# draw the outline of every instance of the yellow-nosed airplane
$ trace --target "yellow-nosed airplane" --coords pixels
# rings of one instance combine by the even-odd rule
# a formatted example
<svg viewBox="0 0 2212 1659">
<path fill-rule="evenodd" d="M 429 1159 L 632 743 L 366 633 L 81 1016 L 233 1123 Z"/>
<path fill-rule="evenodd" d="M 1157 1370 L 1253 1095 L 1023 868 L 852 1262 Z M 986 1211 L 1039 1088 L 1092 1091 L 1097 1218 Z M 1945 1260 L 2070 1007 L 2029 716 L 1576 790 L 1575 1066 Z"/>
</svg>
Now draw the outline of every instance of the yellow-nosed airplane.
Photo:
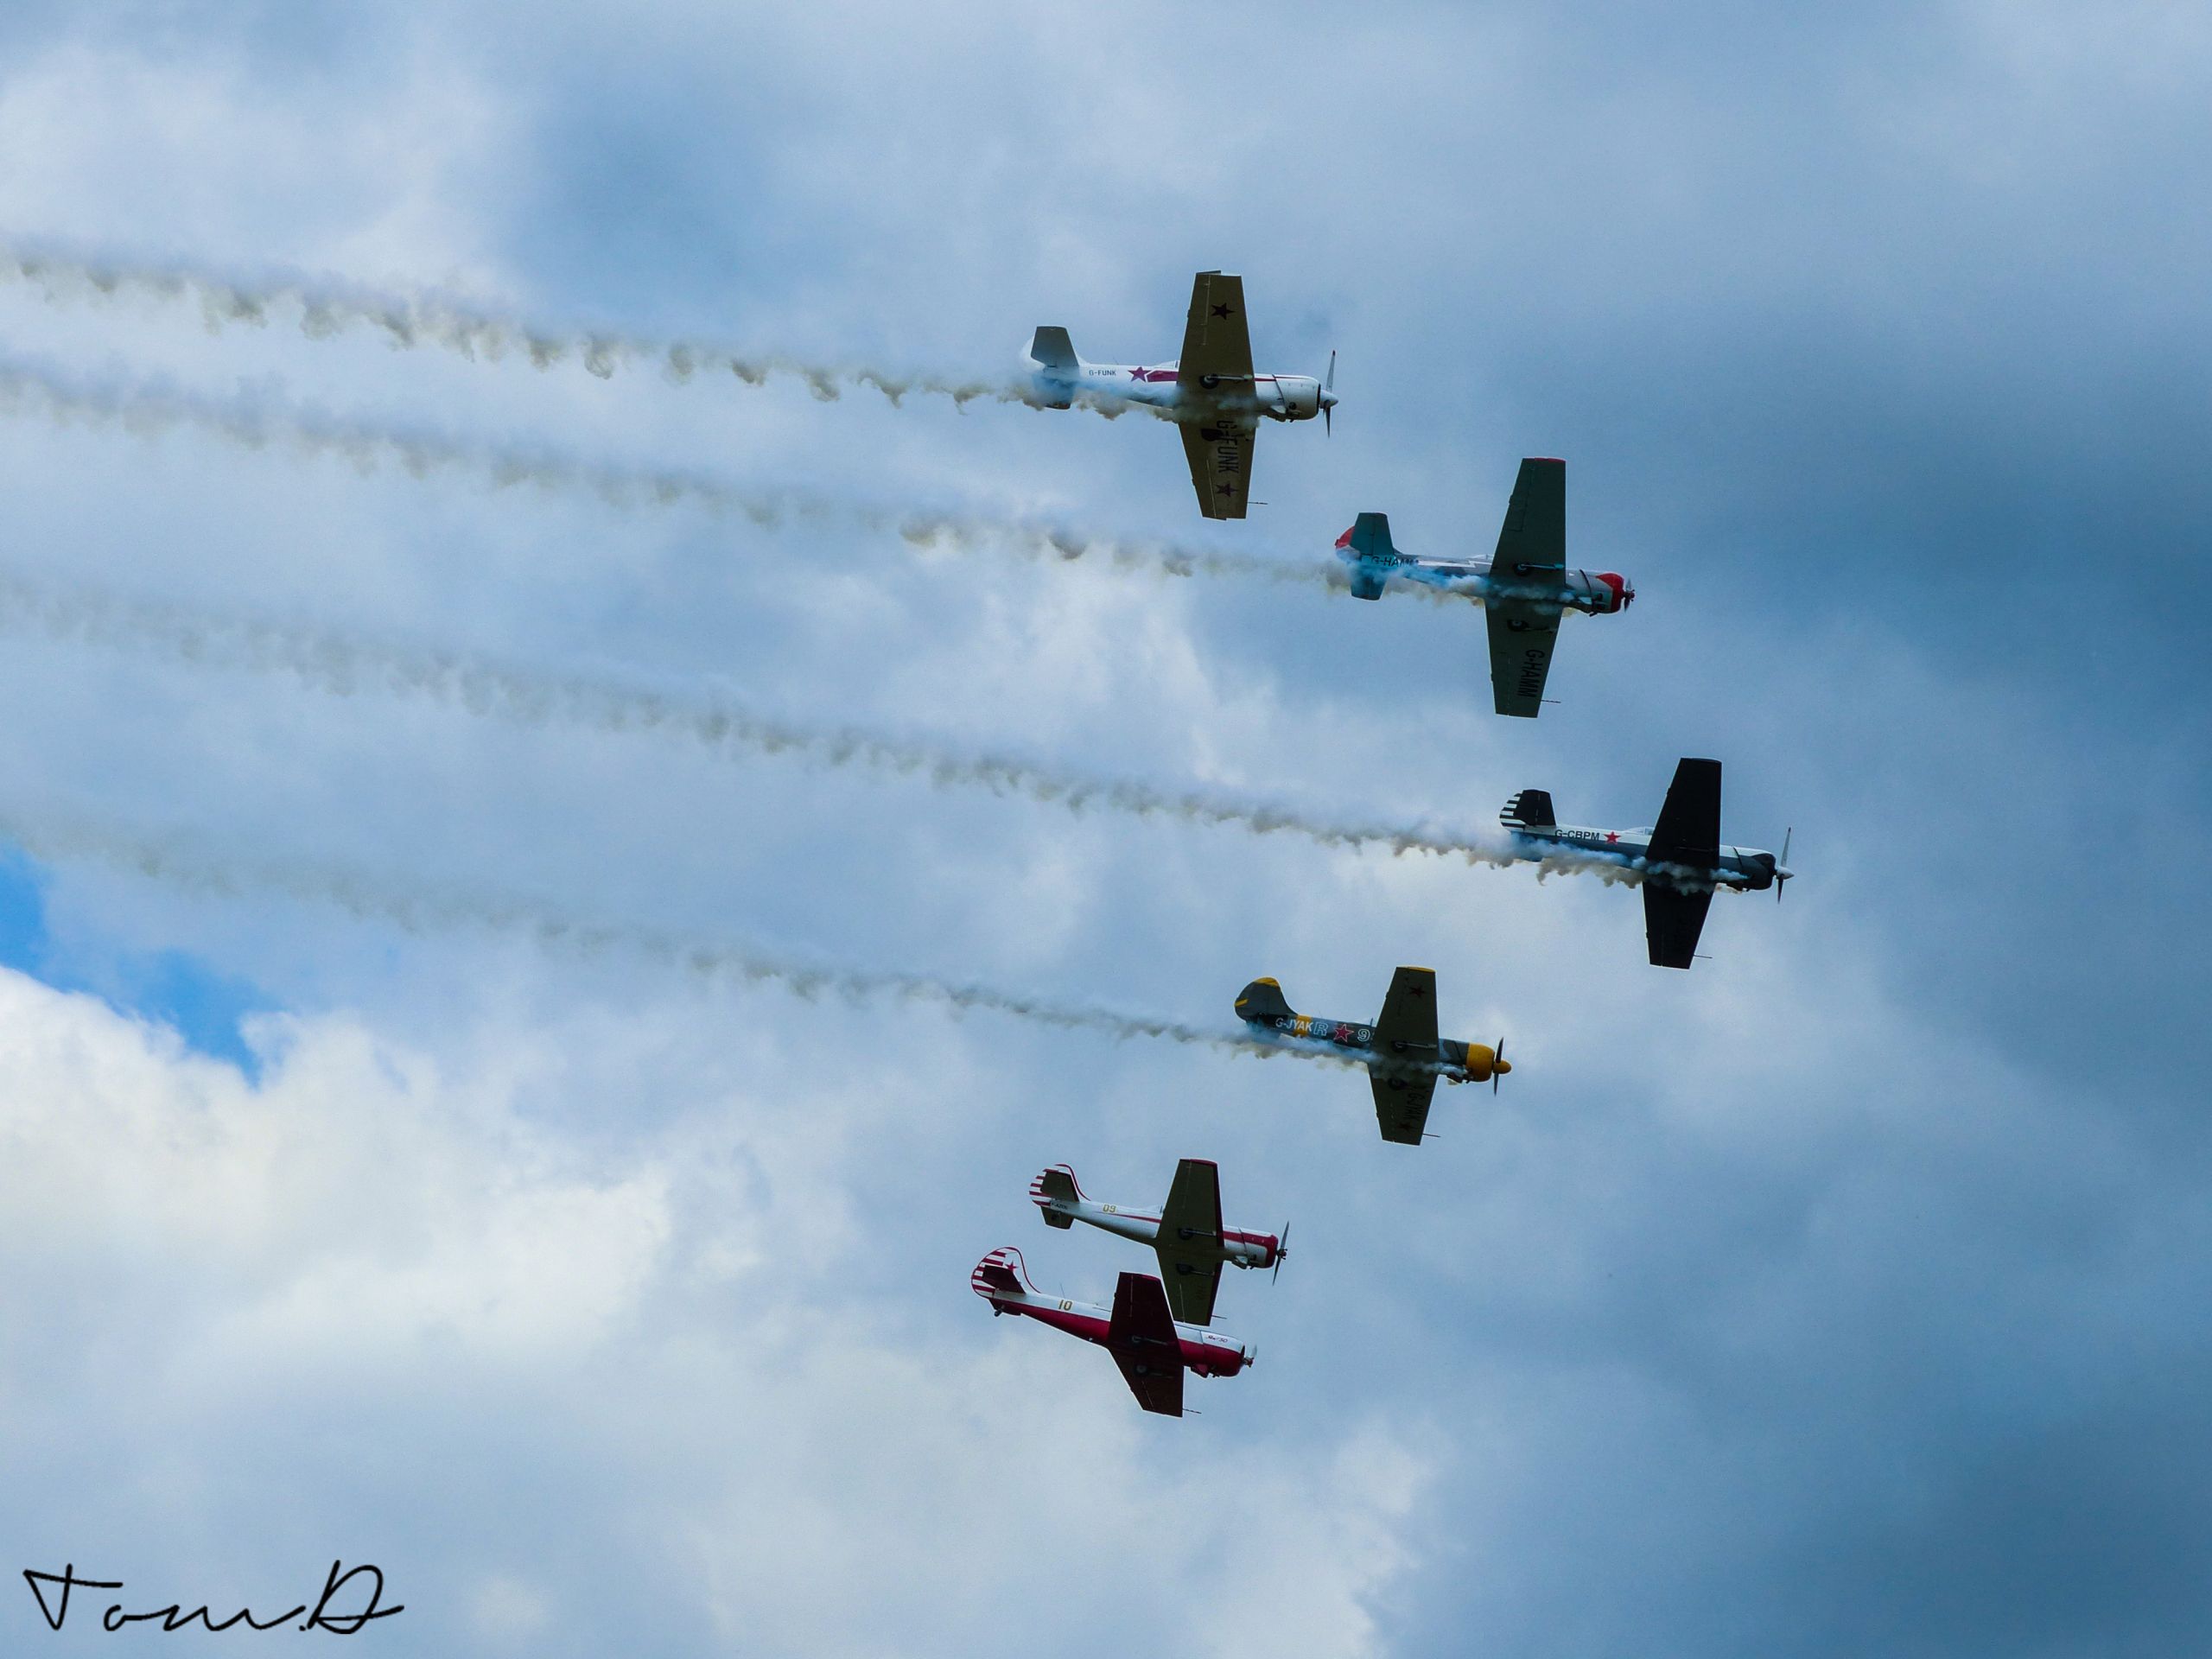
<svg viewBox="0 0 2212 1659">
<path fill-rule="evenodd" d="M 1262 977 L 1247 985 L 1236 1001 L 1236 1014 L 1254 1027 L 1287 1039 L 1319 1042 L 1363 1055 L 1370 1073 L 1380 1132 L 1384 1140 L 1409 1145 L 1421 1142 L 1437 1082 L 1495 1081 L 1513 1068 L 1503 1057 L 1503 1041 L 1494 1046 L 1439 1038 L 1433 972 L 1427 968 L 1402 966 L 1395 970 L 1382 1013 L 1372 1023 L 1333 1021 L 1297 1014 L 1288 1006 L 1275 979 Z"/>
</svg>

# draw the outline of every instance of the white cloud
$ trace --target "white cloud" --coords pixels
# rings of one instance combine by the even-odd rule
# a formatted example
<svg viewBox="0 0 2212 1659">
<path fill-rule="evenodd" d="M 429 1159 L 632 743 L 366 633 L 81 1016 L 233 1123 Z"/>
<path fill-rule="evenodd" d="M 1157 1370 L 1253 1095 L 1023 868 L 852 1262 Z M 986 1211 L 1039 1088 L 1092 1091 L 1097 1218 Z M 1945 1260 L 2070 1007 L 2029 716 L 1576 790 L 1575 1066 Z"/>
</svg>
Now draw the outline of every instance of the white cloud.
<svg viewBox="0 0 2212 1659">
<path fill-rule="evenodd" d="M 95 1001 L 0 973 L 0 1257 L 40 1262 L 38 1296 L 12 1320 L 1 1387 L 58 1420 L 114 1409 L 108 1442 L 89 1454 L 94 1472 L 155 1452 L 154 1424 L 212 1454 L 264 1423 L 314 1419 L 336 1397 L 386 1440 L 321 1440 L 282 1479 L 334 1493 L 392 1478 L 429 1496 L 442 1465 L 410 1440 L 421 1428 L 484 1444 L 470 1486 L 505 1466 L 574 1487 L 557 1523 L 571 1556 L 689 1563 L 688 1589 L 658 1610 L 638 1591 L 546 1586 L 515 1564 L 499 1491 L 460 1498 L 438 1580 L 467 1588 L 468 1622 L 488 1640 L 535 1645 L 545 1628 L 617 1618 L 667 1631 L 708 1614 L 728 1640 L 776 1651 L 893 1651 L 917 1629 L 965 1652 L 1025 1651 L 1031 1638 L 1003 1613 L 1015 1586 L 1043 1577 L 1108 1651 L 1124 1622 L 1179 1626 L 1199 1652 L 1239 1652 L 1258 1628 L 1322 1655 L 1374 1651 L 1368 1605 L 1413 1559 L 1400 1535 L 1422 1493 L 1408 1442 L 1370 1420 L 1256 1448 L 1213 1427 L 1235 1419 L 1234 1382 L 1192 1390 L 1209 1414 L 1177 1424 L 1139 1418 L 1104 1357 L 1032 1326 L 991 1327 L 959 1273 L 944 1275 L 926 1312 L 848 1286 L 858 1260 L 899 1245 L 896 1214 L 825 1229 L 867 1142 L 827 1130 L 838 1154 L 823 1165 L 810 1151 L 832 1101 L 791 1075 L 761 1090 L 716 1087 L 712 1103 L 589 1158 L 538 1115 L 563 1088 L 559 1038 L 525 1033 L 531 1062 L 461 1076 L 348 1020 L 283 1020 L 259 1028 L 267 1070 L 257 1085 Z M 38 1359 L 122 1325 L 130 1331 L 131 1375 L 46 1370 Z M 122 1524 L 107 1501 L 84 1492 L 43 1516 L 79 1528 Z M 416 1627 L 430 1651 L 460 1635 L 432 1597 Z M 273 1501 L 250 1470 L 232 1471 L 226 1507 Z M 382 1562 L 400 1591 L 431 1569 L 401 1549 Z M 139 1495 L 139 1505 L 189 1503 L 189 1491 Z M 16 1532 L 35 1548 L 43 1524 L 26 1515 Z"/>
</svg>

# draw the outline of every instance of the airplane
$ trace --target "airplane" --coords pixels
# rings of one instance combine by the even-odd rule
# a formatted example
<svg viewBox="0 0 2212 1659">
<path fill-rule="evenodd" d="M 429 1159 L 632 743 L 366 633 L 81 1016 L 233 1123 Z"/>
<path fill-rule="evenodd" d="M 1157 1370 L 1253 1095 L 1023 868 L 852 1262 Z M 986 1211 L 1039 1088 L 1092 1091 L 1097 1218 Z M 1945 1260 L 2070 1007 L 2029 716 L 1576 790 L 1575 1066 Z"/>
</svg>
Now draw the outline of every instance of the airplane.
<svg viewBox="0 0 2212 1659">
<path fill-rule="evenodd" d="M 1245 1268 L 1278 1268 L 1287 1252 L 1287 1225 L 1281 1236 L 1226 1229 L 1223 1226 L 1217 1165 L 1210 1160 L 1179 1160 L 1165 1205 L 1151 1212 L 1086 1199 L 1070 1166 L 1048 1166 L 1032 1183 L 1031 1196 L 1048 1225 L 1065 1230 L 1078 1220 L 1118 1236 L 1154 1246 L 1171 1311 L 1177 1322 L 1200 1326 L 1210 1325 L 1224 1262 Z"/>
<path fill-rule="evenodd" d="M 1594 615 L 1624 612 L 1637 595 L 1631 582 L 1619 573 L 1568 570 L 1564 564 L 1564 461 L 1548 458 L 1522 459 L 1494 556 L 1490 560 L 1427 558 L 1402 552 L 1392 543 L 1386 514 L 1363 512 L 1335 544 L 1339 556 L 1350 568 L 1351 591 L 1358 599 L 1378 600 L 1393 576 L 1481 598 L 1484 605 L 1495 707 L 1498 715 L 1537 717 L 1560 618 L 1568 609 Z"/>
<path fill-rule="evenodd" d="M 1180 1417 L 1183 1414 L 1184 1370 L 1203 1376 L 1233 1376 L 1255 1363 L 1255 1349 L 1202 1328 L 1174 1321 L 1160 1279 L 1126 1271 L 1120 1274 L 1111 1307 L 1043 1296 L 1028 1280 L 1020 1249 L 1003 1246 L 983 1257 L 971 1274 L 971 1287 L 991 1304 L 994 1314 L 1022 1314 L 1109 1349 L 1144 1411 Z"/>
<path fill-rule="evenodd" d="M 1503 1039 L 1495 1046 L 1439 1039 L 1433 969 L 1402 965 L 1395 970 L 1380 1016 L 1371 1024 L 1332 1021 L 1297 1014 L 1289 1007 L 1275 979 L 1260 978 L 1247 985 L 1236 998 L 1236 1011 L 1249 1025 L 1283 1038 L 1319 1041 L 1366 1057 L 1381 1137 L 1394 1143 L 1420 1144 L 1438 1079 L 1452 1083 L 1496 1081 L 1513 1068 L 1503 1057 Z"/>
<path fill-rule="evenodd" d="M 1160 409 L 1179 423 L 1201 512 L 1208 518 L 1240 519 L 1246 516 L 1255 433 L 1261 417 L 1291 423 L 1320 416 L 1332 427 L 1334 352 L 1325 378 L 1254 372 L 1241 276 L 1207 270 L 1196 275 L 1180 357 L 1156 367 L 1089 363 L 1077 353 L 1065 327 L 1036 327 L 1028 353 L 1038 400 L 1051 408 L 1070 408 L 1077 396 L 1089 393 Z"/>
<path fill-rule="evenodd" d="M 1681 759 L 1656 826 L 1622 832 L 1560 825 L 1548 791 L 1525 789 L 1507 803 L 1500 819 L 1524 851 L 1562 844 L 1584 854 L 1610 858 L 1645 874 L 1642 884 L 1650 963 L 1686 969 L 1691 966 L 1715 888 L 1758 892 L 1772 887 L 1779 902 L 1783 885 L 1796 874 L 1786 867 L 1791 832 L 1786 832 L 1782 855 L 1719 843 L 1722 763 L 1710 759 Z"/>
</svg>

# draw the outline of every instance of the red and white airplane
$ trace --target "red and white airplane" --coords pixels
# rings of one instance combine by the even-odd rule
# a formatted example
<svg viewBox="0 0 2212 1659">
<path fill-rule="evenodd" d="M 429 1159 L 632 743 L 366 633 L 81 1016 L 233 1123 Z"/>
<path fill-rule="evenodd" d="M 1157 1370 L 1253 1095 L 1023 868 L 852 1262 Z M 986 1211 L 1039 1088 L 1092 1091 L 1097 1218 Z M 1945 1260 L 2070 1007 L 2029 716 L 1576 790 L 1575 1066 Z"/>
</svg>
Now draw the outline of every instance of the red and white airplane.
<svg viewBox="0 0 2212 1659">
<path fill-rule="evenodd" d="M 1210 270 L 1196 275 L 1181 355 L 1174 361 L 1154 366 L 1093 363 L 1079 358 L 1065 327 L 1046 326 L 1035 328 L 1028 356 L 1037 400 L 1050 407 L 1066 408 L 1084 394 L 1158 408 L 1179 423 L 1201 512 L 1211 519 L 1246 517 L 1256 429 L 1262 418 L 1291 423 L 1322 416 L 1326 427 L 1338 400 L 1333 391 L 1334 353 L 1325 378 L 1255 372 L 1240 276 Z"/>
<path fill-rule="evenodd" d="M 982 1258 L 971 1274 L 971 1287 L 991 1304 L 994 1314 L 1022 1314 L 1108 1349 L 1143 1409 L 1163 1414 L 1182 1416 L 1184 1374 L 1186 1370 L 1200 1376 L 1233 1376 L 1254 1363 L 1255 1350 L 1201 1327 L 1179 1324 L 1172 1318 L 1160 1280 L 1126 1271 L 1120 1275 L 1111 1307 L 1045 1296 L 1028 1281 L 1020 1249 L 1003 1246 Z"/>
<path fill-rule="evenodd" d="M 1287 1252 L 1287 1225 L 1281 1235 L 1226 1229 L 1223 1224 L 1217 1165 L 1209 1160 L 1179 1160 L 1166 1204 L 1155 1211 L 1094 1202 L 1084 1197 L 1071 1166 L 1048 1166 L 1032 1183 L 1031 1196 L 1048 1225 L 1065 1230 L 1078 1220 L 1110 1233 L 1154 1246 L 1171 1311 L 1177 1321 L 1199 1326 L 1210 1325 L 1224 1264 L 1277 1270 Z"/>
</svg>

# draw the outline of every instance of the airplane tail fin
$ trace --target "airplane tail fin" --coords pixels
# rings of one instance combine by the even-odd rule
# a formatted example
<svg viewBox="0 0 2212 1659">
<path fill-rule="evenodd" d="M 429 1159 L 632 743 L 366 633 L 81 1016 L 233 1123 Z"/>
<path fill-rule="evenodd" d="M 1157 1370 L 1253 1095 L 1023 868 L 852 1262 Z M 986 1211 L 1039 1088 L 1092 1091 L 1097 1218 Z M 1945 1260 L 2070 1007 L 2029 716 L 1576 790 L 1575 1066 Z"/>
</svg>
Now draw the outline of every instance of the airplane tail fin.
<svg viewBox="0 0 2212 1659">
<path fill-rule="evenodd" d="M 1029 350 L 1043 403 L 1048 407 L 1061 409 L 1071 407 L 1073 390 L 1081 383 L 1082 361 L 1073 347 L 1068 331 L 1063 327 L 1040 326 L 1035 329 Z"/>
<path fill-rule="evenodd" d="M 1337 540 L 1337 550 L 1352 567 L 1351 580 L 1353 594 L 1361 599 L 1379 600 L 1384 589 L 1387 567 L 1377 562 L 1378 556 L 1394 556 L 1395 552 L 1385 513 L 1364 512 L 1358 514 L 1354 524 Z"/>
<path fill-rule="evenodd" d="M 1501 822 L 1510 830 L 1534 830 L 1556 828 L 1557 823 L 1551 798 L 1548 791 L 1541 790 L 1525 790 L 1512 797 L 1501 813 Z"/>
<path fill-rule="evenodd" d="M 971 1274 L 971 1288 L 978 1294 L 995 1303 L 1001 1296 L 1020 1296 L 1034 1290 L 1028 1281 L 1020 1252 L 1014 1247 L 1001 1247 L 983 1257 Z"/>
<path fill-rule="evenodd" d="M 1287 1002 L 1276 981 L 1271 977 L 1263 977 L 1251 982 L 1239 993 L 1235 1005 L 1237 1016 L 1249 1022 L 1263 1022 L 1275 1019 L 1294 1017 L 1294 1012 Z"/>
<path fill-rule="evenodd" d="M 1063 327 L 1040 326 L 1035 329 L 1029 351 L 1029 357 L 1046 371 L 1072 378 L 1080 372 L 1083 362 L 1073 347 L 1068 330 Z"/>
<path fill-rule="evenodd" d="M 1071 1203 L 1081 1201 L 1083 1195 L 1071 1167 L 1062 1165 L 1047 1167 L 1033 1182 L 1030 1196 L 1039 1207 L 1046 1224 L 1065 1230 L 1072 1225 L 1073 1217 L 1054 1207 L 1056 1203 Z"/>
</svg>

